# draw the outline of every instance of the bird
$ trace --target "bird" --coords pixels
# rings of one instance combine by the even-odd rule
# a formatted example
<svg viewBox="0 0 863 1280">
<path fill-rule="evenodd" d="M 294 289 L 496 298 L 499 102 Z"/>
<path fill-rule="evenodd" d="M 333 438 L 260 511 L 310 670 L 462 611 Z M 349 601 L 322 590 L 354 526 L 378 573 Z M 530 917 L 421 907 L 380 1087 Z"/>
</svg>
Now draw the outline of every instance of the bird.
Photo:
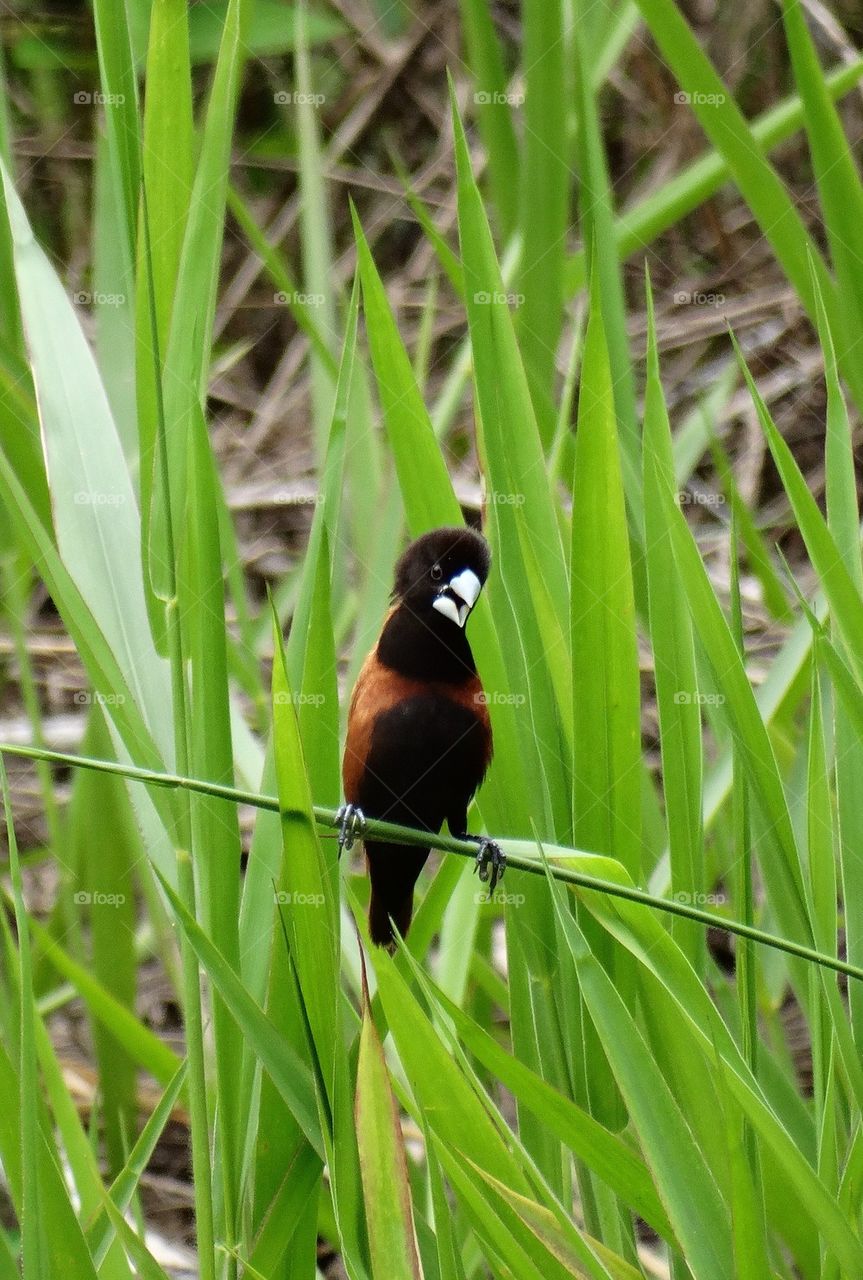
<svg viewBox="0 0 863 1280">
<path fill-rule="evenodd" d="M 377 641 L 363 663 L 350 699 L 342 771 L 345 803 L 337 812 L 340 852 L 362 837 L 370 880 L 369 930 L 372 943 L 394 951 L 397 932 L 405 938 L 412 918 L 414 887 L 430 852 L 428 848 L 364 838 L 367 817 L 439 833 L 445 820 L 452 835 L 478 843 L 475 869 L 493 892 L 505 868 L 505 857 L 495 841 L 467 833 L 467 810 L 492 761 L 493 745 L 488 705 L 465 629 L 488 576 L 492 553 L 483 535 L 465 526 L 436 528 L 411 542 L 396 564 L 391 604 Z"/>
</svg>

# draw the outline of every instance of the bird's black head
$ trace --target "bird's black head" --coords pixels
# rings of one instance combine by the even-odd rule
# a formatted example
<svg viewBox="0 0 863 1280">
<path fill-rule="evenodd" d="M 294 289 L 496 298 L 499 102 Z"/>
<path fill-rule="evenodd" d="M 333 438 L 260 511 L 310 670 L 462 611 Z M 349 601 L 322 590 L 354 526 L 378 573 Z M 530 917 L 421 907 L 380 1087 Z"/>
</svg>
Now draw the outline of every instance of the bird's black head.
<svg viewBox="0 0 863 1280">
<path fill-rule="evenodd" d="M 422 536 L 410 545 L 397 563 L 393 599 L 418 610 L 434 609 L 463 629 L 487 577 L 490 564 L 490 550 L 484 538 L 466 526 L 434 530 Z"/>
<path fill-rule="evenodd" d="M 378 650 L 381 660 L 403 673 L 425 678 L 462 679 L 476 670 L 464 630 L 469 616 L 487 579 L 491 559 L 489 546 L 480 534 L 466 527 L 446 527 L 429 532 L 412 543 L 403 554 L 396 567 L 393 597 L 397 607 L 385 627 Z"/>
</svg>

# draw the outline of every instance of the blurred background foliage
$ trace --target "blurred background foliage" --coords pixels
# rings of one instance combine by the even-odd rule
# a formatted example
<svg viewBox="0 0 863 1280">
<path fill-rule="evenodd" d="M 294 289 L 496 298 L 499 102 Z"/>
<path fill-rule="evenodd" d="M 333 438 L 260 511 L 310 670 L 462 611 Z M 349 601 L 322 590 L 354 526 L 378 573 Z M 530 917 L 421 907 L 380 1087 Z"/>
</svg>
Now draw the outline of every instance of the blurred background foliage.
<svg viewBox="0 0 863 1280">
<path fill-rule="evenodd" d="M 4 1193 L 0 1277 L 173 1275 L 297 1277 L 860 1276 L 863 986 L 710 927 L 511 871 L 495 902 L 484 901 L 462 858 L 433 857 L 406 952 L 371 955 L 366 994 L 355 926 L 368 891 L 359 862 L 338 868 L 332 832 L 314 822 L 312 804 L 334 809 L 346 696 L 386 608 L 394 559 L 409 534 L 464 518 L 486 529 L 496 568 L 470 628 L 496 725 L 496 761 L 473 816 L 520 854 L 612 880 L 777 934 L 858 967 L 863 964 L 861 571 L 856 456 L 863 391 L 863 193 L 859 172 L 863 20 L 853 4 L 560 0 L 344 0 L 308 7 L 269 1 L 98 0 L 4 11 L 0 129 L 5 214 L 0 221 L 0 742 L 104 759 L 242 788 L 241 797 L 151 786 L 10 752 L 0 978 L 0 1166 Z"/>
</svg>

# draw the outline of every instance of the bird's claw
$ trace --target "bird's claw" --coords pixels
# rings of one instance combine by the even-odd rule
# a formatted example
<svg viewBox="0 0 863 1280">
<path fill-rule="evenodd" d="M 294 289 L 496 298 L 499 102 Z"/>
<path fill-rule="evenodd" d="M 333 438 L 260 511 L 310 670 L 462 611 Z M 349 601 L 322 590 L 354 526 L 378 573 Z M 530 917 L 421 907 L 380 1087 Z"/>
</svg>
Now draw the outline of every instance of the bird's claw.
<svg viewBox="0 0 863 1280">
<path fill-rule="evenodd" d="M 366 820 L 363 811 L 357 806 L 346 804 L 338 809 L 335 816 L 338 829 L 339 856 L 343 849 L 349 852 L 356 840 L 363 837 L 366 826 Z"/>
<path fill-rule="evenodd" d="M 497 884 L 502 880 L 506 867 L 506 858 L 498 843 L 486 837 L 477 837 L 479 845 L 474 868 L 481 881 L 489 883 L 489 897 L 493 896 Z"/>
</svg>

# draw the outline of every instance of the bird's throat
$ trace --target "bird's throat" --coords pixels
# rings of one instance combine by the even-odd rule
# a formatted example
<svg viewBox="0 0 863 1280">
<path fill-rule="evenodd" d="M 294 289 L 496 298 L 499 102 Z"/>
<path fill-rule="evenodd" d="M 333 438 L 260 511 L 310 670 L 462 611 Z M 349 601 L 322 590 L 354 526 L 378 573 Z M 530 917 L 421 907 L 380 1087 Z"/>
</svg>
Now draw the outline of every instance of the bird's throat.
<svg viewBox="0 0 863 1280">
<path fill-rule="evenodd" d="M 460 684 L 474 676 L 477 668 L 464 630 L 439 612 L 430 608 L 415 612 L 409 605 L 402 603 L 394 609 L 385 623 L 378 645 L 378 658 L 385 665 L 407 677 Z"/>
</svg>

